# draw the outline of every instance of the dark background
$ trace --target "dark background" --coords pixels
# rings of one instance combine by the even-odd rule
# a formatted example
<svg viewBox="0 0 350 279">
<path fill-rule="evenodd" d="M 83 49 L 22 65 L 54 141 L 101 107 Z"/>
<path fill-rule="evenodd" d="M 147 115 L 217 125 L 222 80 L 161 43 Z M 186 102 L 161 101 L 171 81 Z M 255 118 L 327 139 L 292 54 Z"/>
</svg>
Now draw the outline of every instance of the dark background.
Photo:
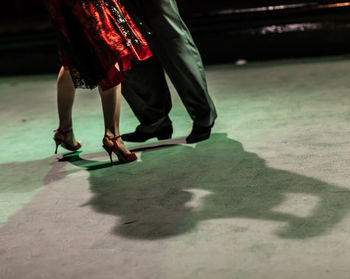
<svg viewBox="0 0 350 279">
<path fill-rule="evenodd" d="M 188 25 L 201 52 L 205 63 L 232 63 L 238 59 L 257 60 L 325 55 L 344 54 L 350 53 L 350 2 L 340 1 L 259 0 L 219 0 L 213 1 L 191 0 L 179 0 L 178 4 L 182 15 Z M 56 52 L 55 37 L 52 27 L 41 1 L 14 0 L 2 3 L 2 15 L 0 19 L 0 75 L 26 74 L 57 72 L 59 65 Z"/>
</svg>

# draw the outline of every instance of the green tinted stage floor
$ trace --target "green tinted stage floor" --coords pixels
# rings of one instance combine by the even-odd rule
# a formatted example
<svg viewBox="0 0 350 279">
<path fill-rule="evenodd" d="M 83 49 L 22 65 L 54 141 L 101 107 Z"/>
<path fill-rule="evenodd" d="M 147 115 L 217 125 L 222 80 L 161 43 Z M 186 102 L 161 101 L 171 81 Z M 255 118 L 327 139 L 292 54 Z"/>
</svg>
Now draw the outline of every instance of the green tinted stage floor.
<svg viewBox="0 0 350 279">
<path fill-rule="evenodd" d="M 55 101 L 55 75 L 17 78 L 0 78 L 0 165 L 0 279 L 74 278 L 149 279 L 253 279 L 258 278 L 297 279 L 349 278 L 350 270 L 350 129 L 350 60 L 344 56 L 330 58 L 254 63 L 242 66 L 228 65 L 211 66 L 207 68 L 208 83 L 219 114 L 211 139 L 196 145 L 185 145 L 183 139 L 190 131 L 192 125 L 178 97 L 174 94 L 174 107 L 171 114 L 175 131 L 173 140 L 159 143 L 151 141 L 141 145 L 129 145 L 138 152 L 139 160 L 130 164 L 108 167 L 108 157 L 101 148 L 103 129 L 100 100 L 96 92 L 78 92 L 74 112 L 74 121 L 77 138 L 83 142 L 83 152 L 69 156 L 54 155 L 53 131 L 57 125 Z M 124 101 L 121 122 L 121 132 L 131 132 L 138 123 Z"/>
</svg>

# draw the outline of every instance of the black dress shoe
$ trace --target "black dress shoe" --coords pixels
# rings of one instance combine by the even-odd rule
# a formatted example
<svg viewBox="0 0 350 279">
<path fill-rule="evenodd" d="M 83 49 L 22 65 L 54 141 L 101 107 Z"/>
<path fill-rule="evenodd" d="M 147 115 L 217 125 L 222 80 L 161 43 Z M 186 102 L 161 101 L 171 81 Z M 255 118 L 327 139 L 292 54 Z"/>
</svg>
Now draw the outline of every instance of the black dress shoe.
<svg viewBox="0 0 350 279">
<path fill-rule="evenodd" d="M 146 133 L 138 131 L 137 130 L 131 133 L 125 134 L 122 135 L 122 139 L 125 141 L 132 142 L 144 142 L 152 138 L 156 138 L 159 140 L 164 140 L 169 139 L 172 137 L 173 129 L 172 124 L 168 126 L 164 127 L 157 131 L 153 133 Z"/>
<path fill-rule="evenodd" d="M 205 126 L 199 126 L 195 124 L 194 123 L 193 128 L 190 134 L 186 139 L 186 142 L 189 143 L 194 143 L 208 139 L 210 136 L 212 127 L 214 126 L 214 122 L 211 126 L 203 127 Z"/>
</svg>

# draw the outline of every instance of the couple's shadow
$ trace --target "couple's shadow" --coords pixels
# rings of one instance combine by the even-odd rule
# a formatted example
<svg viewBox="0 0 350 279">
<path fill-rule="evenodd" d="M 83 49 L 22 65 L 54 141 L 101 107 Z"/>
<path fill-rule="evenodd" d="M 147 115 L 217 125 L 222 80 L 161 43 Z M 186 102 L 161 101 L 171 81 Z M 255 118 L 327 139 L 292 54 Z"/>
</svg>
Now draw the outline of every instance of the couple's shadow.
<svg viewBox="0 0 350 279">
<path fill-rule="evenodd" d="M 141 157 L 142 161 L 110 168 L 107 163 L 98 163 L 81 159 L 77 157 L 71 157 L 71 163 L 89 169 L 91 190 L 94 195 L 88 204 L 101 213 L 114 215 L 119 218 L 114 230 L 116 234 L 131 238 L 150 239 L 169 237 L 190 231 L 201 221 L 219 218 L 249 218 L 259 220 L 268 220 L 281 222 L 281 227 L 276 233 L 279 237 L 302 239 L 322 235 L 330 231 L 348 213 L 350 206 L 350 193 L 348 189 L 333 185 L 311 178 L 285 171 L 267 167 L 264 160 L 253 153 L 246 152 L 239 142 L 227 138 L 226 134 L 214 134 L 210 140 L 198 143 L 195 147 L 173 144 L 158 149 L 157 151 L 143 152 Z M 306 217 L 274 210 L 285 201 L 286 194 L 314 195 L 318 201 L 310 213 Z M 199 207 L 195 209 L 188 205 L 193 200 L 196 190 L 206 194 L 199 200 Z M 98 167 L 93 167 L 95 163 Z"/>
</svg>

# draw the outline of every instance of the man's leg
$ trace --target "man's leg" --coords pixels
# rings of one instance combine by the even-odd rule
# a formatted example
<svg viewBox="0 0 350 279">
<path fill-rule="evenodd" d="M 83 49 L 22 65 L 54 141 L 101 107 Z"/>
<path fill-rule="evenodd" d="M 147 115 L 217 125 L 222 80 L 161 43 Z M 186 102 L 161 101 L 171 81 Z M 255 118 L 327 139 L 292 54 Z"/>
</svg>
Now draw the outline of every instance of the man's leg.
<svg viewBox="0 0 350 279">
<path fill-rule="evenodd" d="M 168 120 L 168 114 L 172 106 L 169 88 L 168 89 L 163 69 L 156 58 L 153 57 L 143 62 L 133 61 L 131 69 L 123 73 L 126 79 L 123 83 L 122 90 L 123 95 L 143 127 L 151 126 L 162 119 L 164 119 L 164 123 L 168 125 L 172 123 Z M 144 132 L 148 132 L 146 129 Z"/>
<path fill-rule="evenodd" d="M 171 122 L 168 116 L 172 106 L 170 92 L 165 77 L 164 71 L 156 56 L 153 57 L 145 61 L 133 61 L 132 64 L 131 70 L 122 72 L 126 79 L 124 80 L 122 88 L 122 93 L 140 123 L 135 132 L 122 136 L 126 140 L 135 141 L 139 136 L 139 141 L 143 141 L 143 137 L 153 137 L 156 132 L 163 129 L 168 130 L 167 134 L 172 133 L 172 127 Z M 127 9 L 131 11 L 132 15 L 144 20 L 144 9 L 142 0 L 128 0 L 123 3 Z"/>
<path fill-rule="evenodd" d="M 155 54 L 166 71 L 178 92 L 188 112 L 193 120 L 195 125 L 202 127 L 208 127 L 212 126 L 217 116 L 215 107 L 208 93 L 206 79 L 202 62 L 199 52 L 187 27 L 180 16 L 175 0 L 142 0 L 145 13 L 145 19 L 153 31 L 153 35 L 150 41 L 150 44 Z"/>
<path fill-rule="evenodd" d="M 161 64 L 166 70 L 177 90 L 186 108 L 194 122 L 194 126 L 188 141 L 197 141 L 209 137 L 211 128 L 216 118 L 216 113 L 214 105 L 208 93 L 204 70 L 200 55 L 186 26 L 180 17 L 175 0 L 133 0 L 128 3 L 137 3 L 138 7 L 131 9 L 147 22 L 153 31 L 153 36 L 148 39 L 155 56 L 150 64 L 142 66 L 143 62 L 133 65 L 132 70 L 125 73 L 127 79 L 124 83 L 123 94 L 139 120 L 141 124 L 136 131 L 150 133 L 148 138 L 158 136 L 154 132 L 168 126 L 166 133 L 170 132 L 171 123 L 168 117 L 171 106 L 170 94 L 165 82 L 164 75 L 160 70 L 161 66 L 157 61 L 159 60 Z M 132 139 L 136 134 L 125 135 Z M 152 81 L 145 87 L 148 80 Z"/>
<path fill-rule="evenodd" d="M 126 79 L 123 83 L 122 90 L 123 95 L 138 119 L 140 123 L 135 132 L 123 135 L 123 139 L 127 141 L 142 142 L 153 137 L 157 137 L 160 139 L 166 139 L 171 138 L 172 132 L 172 123 L 168 116 L 170 110 L 172 106 L 170 92 L 166 82 L 164 71 L 162 67 L 155 56 L 145 61 L 139 62 L 135 60 L 132 64 L 132 69 L 123 73 Z"/>
</svg>

